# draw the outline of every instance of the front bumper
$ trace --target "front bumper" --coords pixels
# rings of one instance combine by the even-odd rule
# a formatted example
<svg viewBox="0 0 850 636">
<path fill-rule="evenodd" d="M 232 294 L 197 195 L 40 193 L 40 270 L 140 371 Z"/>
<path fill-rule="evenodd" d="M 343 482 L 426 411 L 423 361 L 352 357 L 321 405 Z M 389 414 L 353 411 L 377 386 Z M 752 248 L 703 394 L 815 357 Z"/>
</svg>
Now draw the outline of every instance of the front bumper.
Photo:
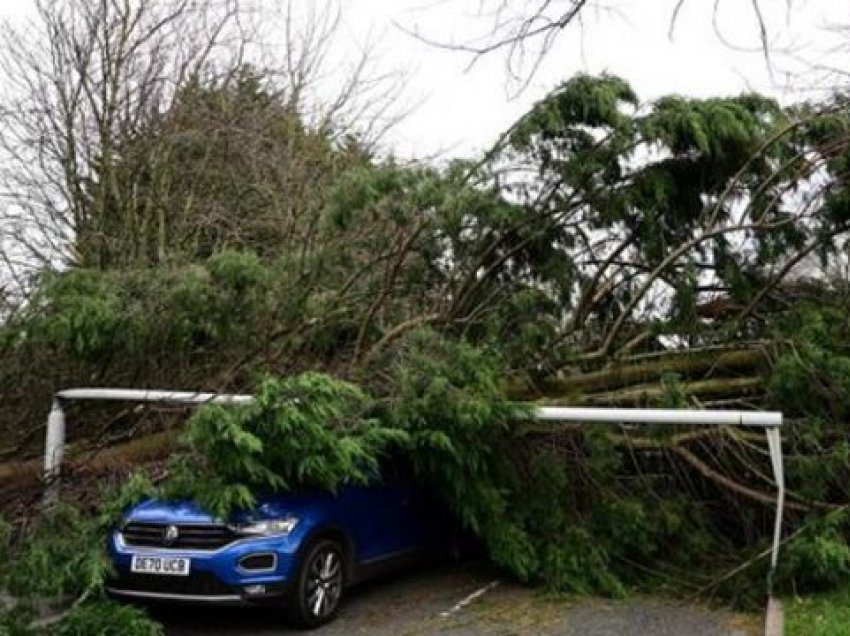
<svg viewBox="0 0 850 636">
<path fill-rule="evenodd" d="M 296 544 L 290 537 L 249 538 L 239 540 L 214 550 L 181 550 L 126 545 L 120 532 L 114 532 L 109 542 L 109 550 L 115 572 L 106 589 L 115 597 L 155 602 L 176 602 L 224 605 L 262 604 L 278 600 L 289 592 L 296 569 Z M 133 555 L 189 558 L 191 562 L 189 576 L 172 576 L 132 573 L 130 567 Z M 275 556 L 274 567 L 260 571 L 250 571 L 240 568 L 240 562 L 244 557 L 258 554 L 271 554 Z"/>
<path fill-rule="evenodd" d="M 155 603 L 181 603 L 202 605 L 231 606 L 249 606 L 275 603 L 289 594 L 289 586 L 284 584 L 273 586 L 266 586 L 265 592 L 261 594 L 248 594 L 243 591 L 238 591 L 228 594 L 193 594 L 178 592 L 149 591 L 128 587 L 118 579 L 106 588 L 107 593 L 112 597 L 121 599 Z"/>
<path fill-rule="evenodd" d="M 152 592 L 130 589 L 125 589 L 118 583 L 115 587 L 107 586 L 106 590 L 109 596 L 120 599 L 148 602 L 186 603 L 191 604 L 211 604 L 225 606 L 235 606 L 252 605 L 256 603 L 239 594 L 217 595 L 210 596 L 174 593 Z"/>
</svg>

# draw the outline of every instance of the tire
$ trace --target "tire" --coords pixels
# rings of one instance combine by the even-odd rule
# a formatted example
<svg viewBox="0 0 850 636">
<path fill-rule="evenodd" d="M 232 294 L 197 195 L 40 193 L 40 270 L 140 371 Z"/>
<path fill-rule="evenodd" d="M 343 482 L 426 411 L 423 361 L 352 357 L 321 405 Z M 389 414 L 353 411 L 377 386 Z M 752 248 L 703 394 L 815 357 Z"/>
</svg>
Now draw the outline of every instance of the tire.
<svg viewBox="0 0 850 636">
<path fill-rule="evenodd" d="M 295 588 L 290 603 L 290 612 L 293 622 L 304 628 L 313 629 L 332 621 L 337 615 L 342 597 L 345 581 L 346 564 L 344 550 L 339 542 L 331 539 L 320 539 L 310 545 L 306 551 L 298 569 Z"/>
</svg>

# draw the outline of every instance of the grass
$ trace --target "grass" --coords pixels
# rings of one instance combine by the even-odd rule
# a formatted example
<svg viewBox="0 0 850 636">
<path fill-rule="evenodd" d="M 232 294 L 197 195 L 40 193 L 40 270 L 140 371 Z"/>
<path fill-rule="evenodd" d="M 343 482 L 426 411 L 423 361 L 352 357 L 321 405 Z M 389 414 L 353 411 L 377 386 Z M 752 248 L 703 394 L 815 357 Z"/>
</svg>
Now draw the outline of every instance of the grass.
<svg viewBox="0 0 850 636">
<path fill-rule="evenodd" d="M 836 592 L 802 598 L 787 599 L 785 603 L 786 625 L 786 636 L 850 636 L 850 587 Z"/>
</svg>

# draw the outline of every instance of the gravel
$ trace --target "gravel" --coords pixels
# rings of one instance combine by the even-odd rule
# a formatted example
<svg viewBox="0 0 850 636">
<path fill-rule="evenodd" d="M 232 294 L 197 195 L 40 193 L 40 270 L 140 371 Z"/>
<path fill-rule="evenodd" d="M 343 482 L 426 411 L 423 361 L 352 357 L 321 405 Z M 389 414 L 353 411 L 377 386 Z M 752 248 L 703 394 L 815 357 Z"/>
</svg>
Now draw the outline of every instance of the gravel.
<svg viewBox="0 0 850 636">
<path fill-rule="evenodd" d="M 462 567 L 420 569 L 360 586 L 348 592 L 338 619 L 333 623 L 312 633 L 323 636 L 363 635 L 386 636 L 419 636 L 445 634 L 456 636 L 495 635 L 626 636 L 750 636 L 759 633 L 762 617 L 737 614 L 727 610 L 680 603 L 657 598 L 635 597 L 620 601 L 581 598 L 547 599 L 535 591 L 501 580 L 485 567 L 466 565 Z M 277 610 L 261 608 L 239 609 L 161 606 L 153 609 L 154 616 L 165 623 L 168 636 L 192 636 L 212 633 L 245 636 L 296 633 Z"/>
</svg>

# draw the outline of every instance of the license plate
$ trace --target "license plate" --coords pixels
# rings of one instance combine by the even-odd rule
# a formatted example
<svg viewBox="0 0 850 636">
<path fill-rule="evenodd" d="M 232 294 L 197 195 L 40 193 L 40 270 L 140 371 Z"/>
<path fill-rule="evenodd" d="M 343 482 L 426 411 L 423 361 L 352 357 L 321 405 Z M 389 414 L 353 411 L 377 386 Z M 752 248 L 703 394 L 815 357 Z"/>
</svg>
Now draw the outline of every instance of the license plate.
<svg viewBox="0 0 850 636">
<path fill-rule="evenodd" d="M 134 555 L 131 562 L 131 572 L 172 576 L 188 576 L 190 568 L 190 559 L 182 557 L 162 557 Z"/>
</svg>

